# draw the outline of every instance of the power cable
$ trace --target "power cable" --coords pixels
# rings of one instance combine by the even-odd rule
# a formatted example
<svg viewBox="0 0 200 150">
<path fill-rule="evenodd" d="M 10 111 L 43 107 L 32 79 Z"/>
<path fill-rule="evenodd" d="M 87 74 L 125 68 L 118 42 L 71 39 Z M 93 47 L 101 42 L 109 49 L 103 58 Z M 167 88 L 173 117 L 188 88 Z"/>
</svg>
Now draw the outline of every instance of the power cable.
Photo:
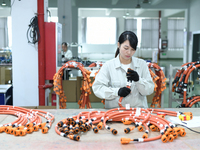
<svg viewBox="0 0 200 150">
<path fill-rule="evenodd" d="M 40 38 L 40 36 L 38 24 L 38 17 L 36 16 L 34 17 L 30 20 L 30 22 L 29 27 L 27 31 L 27 35 L 28 43 L 30 43 L 34 44 L 38 42 Z"/>
<path fill-rule="evenodd" d="M 200 132 L 194 130 L 184 125 L 178 124 L 175 125 L 178 126 L 182 126 L 188 129 L 193 132 L 200 134 Z"/>
</svg>

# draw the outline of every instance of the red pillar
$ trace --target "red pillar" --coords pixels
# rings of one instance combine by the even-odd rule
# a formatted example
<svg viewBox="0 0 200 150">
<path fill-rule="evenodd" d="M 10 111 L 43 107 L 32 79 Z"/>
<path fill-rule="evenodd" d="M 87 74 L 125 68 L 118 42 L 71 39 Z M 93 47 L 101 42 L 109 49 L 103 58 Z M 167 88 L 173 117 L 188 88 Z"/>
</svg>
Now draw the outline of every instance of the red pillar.
<svg viewBox="0 0 200 150">
<path fill-rule="evenodd" d="M 44 32 L 45 28 L 44 23 L 44 0 L 37 0 L 37 6 L 38 10 L 37 11 L 39 31 L 40 33 L 40 38 L 38 44 L 38 66 L 39 86 L 39 106 L 45 106 L 45 87 L 44 89 L 45 81 L 45 49 Z"/>
</svg>

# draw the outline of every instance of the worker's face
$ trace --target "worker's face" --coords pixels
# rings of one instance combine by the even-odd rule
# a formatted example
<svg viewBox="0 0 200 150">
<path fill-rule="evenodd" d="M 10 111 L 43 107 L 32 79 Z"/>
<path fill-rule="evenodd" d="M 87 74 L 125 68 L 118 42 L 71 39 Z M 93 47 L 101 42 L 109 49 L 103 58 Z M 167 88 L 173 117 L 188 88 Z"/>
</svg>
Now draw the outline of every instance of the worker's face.
<svg viewBox="0 0 200 150">
<path fill-rule="evenodd" d="M 62 47 L 63 51 L 67 51 L 67 45 L 66 47 L 63 43 Z"/>
<path fill-rule="evenodd" d="M 131 60 L 132 57 L 136 51 L 135 49 L 130 46 L 130 42 L 127 40 L 121 44 L 118 42 L 119 51 L 120 53 L 119 52 L 120 56 L 120 60 L 121 59 L 126 61 Z"/>
</svg>

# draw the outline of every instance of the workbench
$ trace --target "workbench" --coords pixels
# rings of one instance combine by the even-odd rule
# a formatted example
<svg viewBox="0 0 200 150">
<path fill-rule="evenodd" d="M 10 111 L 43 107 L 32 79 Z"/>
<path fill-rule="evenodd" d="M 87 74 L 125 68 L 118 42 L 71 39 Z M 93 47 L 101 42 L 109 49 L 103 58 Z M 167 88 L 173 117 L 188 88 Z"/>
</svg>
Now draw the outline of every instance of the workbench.
<svg viewBox="0 0 200 150">
<path fill-rule="evenodd" d="M 107 125 L 117 130 L 119 134 L 115 135 L 111 134 L 111 132 L 105 129 L 101 130 L 96 134 L 91 130 L 85 133 L 80 133 L 80 141 L 74 141 L 64 137 L 59 136 L 55 131 L 55 127 L 58 122 L 63 119 L 72 116 L 76 116 L 79 112 L 86 111 L 93 111 L 97 109 L 43 109 L 43 110 L 51 113 L 55 116 L 55 120 L 51 128 L 47 134 L 42 134 L 41 131 L 35 132 L 22 137 L 16 137 L 12 135 L 4 133 L 0 133 L 0 149 L 21 149 L 19 150 L 27 149 L 42 150 L 49 149 L 47 150 L 56 149 L 67 149 L 71 150 L 80 149 L 91 149 L 100 150 L 98 149 L 106 150 L 106 149 L 110 150 L 115 149 L 113 150 L 118 150 L 139 149 L 170 149 L 174 150 L 179 149 L 199 149 L 200 145 L 200 134 L 195 133 L 187 129 L 186 130 L 186 137 L 179 137 L 172 142 L 163 143 L 160 139 L 155 141 L 139 143 L 140 142 L 130 142 L 129 144 L 123 145 L 119 142 L 121 137 L 132 138 L 132 139 L 137 138 L 141 138 L 145 131 L 139 132 L 136 128 L 128 134 L 124 134 L 124 129 L 132 125 L 126 125 L 119 123 L 112 122 Z M 188 112 L 192 112 L 194 116 L 200 116 L 200 108 L 166 108 L 166 110 Z M 9 115 L 0 115 L 0 124 L 2 124 L 14 121 L 16 117 Z M 154 137 L 160 134 L 159 132 L 155 132 L 149 131 L 149 137 Z M 193 130 L 200 131 L 200 127 L 192 128 Z M 105 109 L 99 109 L 97 110 L 104 111 L 108 111 Z"/>
</svg>

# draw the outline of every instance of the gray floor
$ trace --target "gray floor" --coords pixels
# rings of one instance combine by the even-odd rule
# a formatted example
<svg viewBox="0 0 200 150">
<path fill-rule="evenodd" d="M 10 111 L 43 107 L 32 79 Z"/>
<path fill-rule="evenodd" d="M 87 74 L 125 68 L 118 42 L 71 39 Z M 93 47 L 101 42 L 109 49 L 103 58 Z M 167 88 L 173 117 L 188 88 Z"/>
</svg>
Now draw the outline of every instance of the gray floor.
<svg viewBox="0 0 200 150">
<path fill-rule="evenodd" d="M 161 67 L 165 67 L 165 73 L 164 71 L 166 78 L 169 78 L 169 68 L 170 64 L 173 66 L 181 66 L 183 61 L 181 60 L 161 60 L 159 64 Z M 169 102 L 169 87 L 170 86 L 166 85 L 166 88 L 164 92 L 163 91 L 164 97 L 164 108 L 168 108 Z M 193 92 L 192 89 L 188 96 L 199 95 L 200 95 L 200 83 L 196 81 L 194 83 L 195 87 Z M 100 102 L 95 102 L 91 103 L 92 108 L 104 108 L 104 105 Z M 78 109 L 79 107 L 77 103 L 67 102 L 67 108 Z M 180 100 L 179 102 L 173 101 L 172 104 L 172 108 L 176 108 L 181 102 Z M 176 98 L 178 97 L 178 95 L 177 93 L 175 97 L 173 92 L 173 97 Z M 176 71 L 174 71 L 173 74 L 174 77 L 176 72 Z M 148 103 L 149 107 L 151 103 Z"/>
</svg>

